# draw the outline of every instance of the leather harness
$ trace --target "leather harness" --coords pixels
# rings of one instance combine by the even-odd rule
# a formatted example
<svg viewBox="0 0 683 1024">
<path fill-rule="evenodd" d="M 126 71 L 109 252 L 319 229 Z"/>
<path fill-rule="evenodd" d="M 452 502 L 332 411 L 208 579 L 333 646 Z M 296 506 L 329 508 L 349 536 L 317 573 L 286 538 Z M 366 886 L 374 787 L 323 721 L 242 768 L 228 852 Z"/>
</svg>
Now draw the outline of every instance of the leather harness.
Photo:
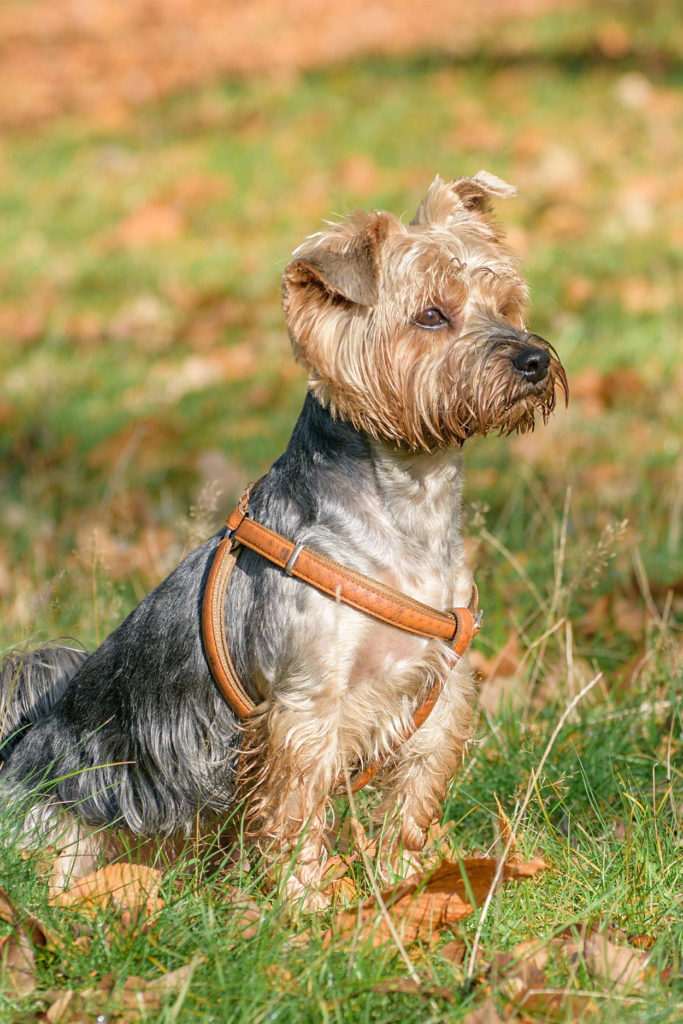
<svg viewBox="0 0 683 1024">
<path fill-rule="evenodd" d="M 230 657 L 225 630 L 225 608 L 228 584 L 242 546 L 252 549 L 292 576 L 302 580 L 331 597 L 360 611 L 379 621 L 419 636 L 441 639 L 450 645 L 458 657 L 462 656 L 481 627 L 482 613 L 477 610 L 478 594 L 475 584 L 469 607 L 459 607 L 441 611 L 421 603 L 390 587 L 346 567 L 253 521 L 248 514 L 249 489 L 226 520 L 225 533 L 214 554 L 202 601 L 202 639 L 209 668 L 218 689 L 235 714 L 241 719 L 249 718 L 257 705 L 244 688 Z M 425 698 L 415 712 L 409 728 L 400 741 L 405 742 L 429 717 L 445 684 L 445 675 L 434 680 Z M 353 779 L 351 788 L 354 793 L 369 783 L 395 750 L 391 749 L 369 764 Z"/>
</svg>

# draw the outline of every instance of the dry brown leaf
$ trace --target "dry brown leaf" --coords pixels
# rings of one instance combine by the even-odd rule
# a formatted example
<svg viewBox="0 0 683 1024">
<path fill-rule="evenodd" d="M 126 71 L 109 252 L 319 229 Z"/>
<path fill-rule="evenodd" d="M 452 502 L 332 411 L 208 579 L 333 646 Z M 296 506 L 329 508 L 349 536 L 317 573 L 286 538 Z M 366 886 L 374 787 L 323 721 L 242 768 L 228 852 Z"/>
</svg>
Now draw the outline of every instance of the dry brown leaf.
<svg viewBox="0 0 683 1024">
<path fill-rule="evenodd" d="M 477 655 L 472 663 L 474 667 L 485 680 L 491 677 L 509 677 L 516 674 L 520 666 L 519 651 L 519 638 L 517 632 L 512 632 L 503 646 L 489 658 L 485 658 L 479 651 L 472 651 L 471 656 Z"/>
<path fill-rule="evenodd" d="M 378 842 L 377 838 L 369 838 L 361 821 L 350 815 L 347 819 L 352 840 L 350 852 L 353 852 L 354 847 L 366 854 L 371 860 L 376 855 L 378 848 Z"/>
<path fill-rule="evenodd" d="M 510 861 L 518 859 L 517 848 L 517 842 L 510 819 L 502 807 L 497 795 L 493 794 L 495 799 L 498 811 L 498 823 L 501 843 L 509 850 Z"/>
<path fill-rule="evenodd" d="M 454 824 L 451 820 L 447 822 L 433 822 L 428 830 L 425 846 L 422 852 L 422 863 L 424 870 L 429 871 L 436 867 L 442 859 L 456 860 L 459 851 L 452 831 Z"/>
<path fill-rule="evenodd" d="M 499 862 L 492 858 L 469 858 L 459 862 L 444 860 L 432 871 L 416 873 L 398 885 L 384 891 L 381 895 L 392 922 L 403 942 L 407 943 L 418 940 L 434 941 L 444 929 L 469 916 L 473 909 L 469 894 L 478 906 L 483 903 L 496 876 Z M 371 939 L 373 945 L 377 946 L 393 938 L 391 927 L 376 900 L 372 897 L 356 908 L 338 913 L 323 942 L 328 945 L 334 937 L 342 937 L 359 930 L 361 940 Z M 530 877 L 547 868 L 545 861 L 537 859 L 526 863 L 505 863 L 501 876 L 501 883 Z"/>
<path fill-rule="evenodd" d="M 71 988 L 57 993 L 53 992 L 43 994 L 46 999 L 51 1003 L 42 1018 L 50 1024 L 76 1024 L 87 1019 L 85 1012 L 77 1007 L 71 1007 L 75 993 Z"/>
<path fill-rule="evenodd" d="M 350 903 L 358 899 L 358 891 L 355 881 L 348 874 L 349 869 L 356 859 L 356 855 L 344 855 L 338 854 L 329 858 L 326 863 L 323 878 L 322 891 L 331 897 L 333 903 Z"/>
<path fill-rule="evenodd" d="M 618 945 L 610 938 L 608 933 L 594 930 L 585 937 L 583 945 L 583 953 L 586 966 L 590 974 L 609 980 L 618 989 L 641 986 L 653 970 L 648 969 L 649 953 L 628 946 Z"/>
<path fill-rule="evenodd" d="M 561 939 L 554 939 L 542 944 L 537 940 L 528 940 L 519 944 L 508 953 L 496 956 L 493 969 L 501 974 L 500 983 L 501 993 L 507 1001 L 510 1008 L 537 1016 L 546 1021 L 559 1021 L 583 1019 L 596 1010 L 596 1004 L 589 996 L 555 989 L 550 986 L 545 973 L 549 958 L 548 949 L 562 947 Z"/>
<path fill-rule="evenodd" d="M 107 1009 L 107 1019 L 122 1024 L 131 1024 L 152 1019 L 151 1015 L 157 1012 L 165 1003 L 170 995 L 178 992 L 189 985 L 192 975 L 203 957 L 198 955 L 189 963 L 158 977 L 149 980 L 138 976 L 130 975 L 120 987 L 120 976 L 113 973 L 105 975 L 97 986 L 76 992 L 72 990 L 54 990 L 46 992 L 43 997 L 50 1005 L 42 1018 L 50 1024 L 90 1024 Z"/>
<path fill-rule="evenodd" d="M 427 832 L 426 847 L 434 846 L 438 848 L 443 846 L 453 848 L 453 836 L 454 822 L 451 820 L 445 822 L 441 821 L 437 822 L 432 822 Z"/>
<path fill-rule="evenodd" d="M 519 639 L 516 633 L 511 633 L 502 648 L 489 658 L 485 658 L 480 652 L 473 651 L 471 655 L 472 666 L 481 676 L 483 681 L 479 696 L 479 702 L 482 708 L 491 715 L 495 714 L 503 702 L 516 703 L 521 697 L 521 688 L 519 674 L 520 664 Z"/>
<path fill-rule="evenodd" d="M 341 879 L 348 873 L 349 869 L 355 858 L 341 854 L 336 854 L 327 859 L 323 873 L 323 884 L 330 884 Z"/>
<path fill-rule="evenodd" d="M 258 933 L 261 916 L 261 910 L 256 902 L 248 897 L 237 887 L 231 886 L 224 893 L 226 901 L 233 909 L 232 923 L 236 925 L 241 939 L 247 940 L 252 938 Z M 227 948 L 235 948 L 234 943 Z"/>
<path fill-rule="evenodd" d="M 423 998 L 431 998 L 435 997 L 443 999 L 453 1005 L 456 1001 L 456 994 L 453 989 L 428 982 L 419 981 L 406 977 L 375 983 L 372 987 L 372 991 L 383 993 L 397 993 L 421 996 Z"/>
<path fill-rule="evenodd" d="M 145 1020 L 151 1011 L 160 1009 L 170 994 L 174 993 L 188 985 L 197 966 L 202 960 L 203 956 L 196 956 L 188 963 L 159 977 L 149 980 L 135 976 L 131 976 L 125 980 L 121 997 L 124 1006 L 130 1019 L 136 1019 L 132 1014 L 137 1014 Z"/>
<path fill-rule="evenodd" d="M 463 965 L 467 950 L 467 944 L 461 939 L 454 939 L 439 948 L 439 954 L 445 959 L 457 966 Z"/>
<path fill-rule="evenodd" d="M 645 381 L 639 374 L 629 368 L 619 368 L 604 373 L 591 367 L 572 378 L 572 400 L 580 401 L 584 410 L 596 415 L 600 414 L 604 409 L 639 401 L 648 397 L 649 392 Z"/>
<path fill-rule="evenodd" d="M 42 926 L 33 918 L 29 916 L 22 918 L 6 892 L 0 888 L 0 919 L 11 925 L 12 931 L 0 940 L 0 965 L 11 989 L 19 996 L 30 995 L 36 988 L 34 947 L 46 945 L 46 937 Z"/>
<path fill-rule="evenodd" d="M 9 897 L 4 889 L 0 889 L 0 919 L 12 925 L 18 924 L 18 915 Z"/>
<path fill-rule="evenodd" d="M 527 1014 L 533 1014 L 533 1020 L 542 1020 L 546 1022 L 558 1021 L 559 1022 L 584 1020 L 598 1013 L 598 1005 L 588 994 L 568 992 L 549 987 L 545 979 L 542 984 L 532 985 L 517 998 L 511 1000 L 513 1006 Z"/>
<path fill-rule="evenodd" d="M 514 947 L 509 953 L 499 954 L 495 957 L 492 969 L 503 975 L 503 990 L 507 998 L 514 1003 L 524 1003 L 529 995 L 545 987 L 545 970 L 548 960 L 548 952 L 545 945 L 540 945 L 538 941 L 528 940 Z"/>
<path fill-rule="evenodd" d="M 362 850 L 371 860 L 376 856 L 378 845 L 378 840 L 368 836 L 361 822 L 350 815 L 344 819 L 340 828 L 329 828 L 326 833 L 326 840 L 330 847 L 336 847 L 340 854 L 355 860 Z"/>
<path fill-rule="evenodd" d="M 161 909 L 163 901 L 159 896 L 159 888 L 162 874 L 160 870 L 141 865 L 122 862 L 103 867 L 83 877 L 67 890 L 56 894 L 51 903 L 64 908 L 76 907 L 94 915 L 96 909 L 112 907 L 122 912 L 124 923 L 131 922 L 142 913 L 148 918 Z"/>
<path fill-rule="evenodd" d="M 332 882 L 327 889 L 332 898 L 333 903 L 338 904 L 338 903 L 349 904 L 357 900 L 359 895 L 357 886 L 355 882 L 352 878 L 346 876 Z"/>
<path fill-rule="evenodd" d="M 462 1024 L 504 1024 L 504 1020 L 499 1014 L 497 1005 L 493 999 L 489 997 L 485 1001 L 470 1012 L 463 1020 Z"/>
<path fill-rule="evenodd" d="M 278 963 L 272 963 L 265 965 L 264 974 L 269 983 L 269 986 L 286 992 L 294 989 L 296 985 L 296 979 L 290 970 Z"/>
<path fill-rule="evenodd" d="M 625 598 L 619 598 L 614 601 L 613 608 L 613 613 L 615 625 L 618 630 L 630 637 L 639 638 L 644 635 L 646 623 L 646 613 L 642 600 L 635 601 Z"/>
<path fill-rule="evenodd" d="M 9 991 L 20 997 L 29 995 L 36 989 L 35 966 L 35 960 L 33 947 L 24 929 L 17 923 L 11 933 L 0 940 L 0 967 L 3 977 L 8 983 Z"/>
<path fill-rule="evenodd" d="M 654 936 L 644 933 L 640 933 L 636 934 L 624 934 L 624 941 L 637 949 L 648 950 L 652 949 L 656 941 Z"/>
<path fill-rule="evenodd" d="M 584 925 L 581 938 L 574 938 L 574 929 L 568 929 L 562 933 L 565 939 L 562 948 L 563 955 L 574 961 L 582 959 L 589 974 L 609 981 L 618 989 L 639 987 L 658 974 L 650 961 L 649 951 L 655 945 L 655 938 L 648 934 L 630 934 L 621 929 L 610 927 L 601 928 L 599 924 Z M 664 983 L 668 982 L 671 972 L 668 968 L 658 973 L 659 980 Z"/>
</svg>

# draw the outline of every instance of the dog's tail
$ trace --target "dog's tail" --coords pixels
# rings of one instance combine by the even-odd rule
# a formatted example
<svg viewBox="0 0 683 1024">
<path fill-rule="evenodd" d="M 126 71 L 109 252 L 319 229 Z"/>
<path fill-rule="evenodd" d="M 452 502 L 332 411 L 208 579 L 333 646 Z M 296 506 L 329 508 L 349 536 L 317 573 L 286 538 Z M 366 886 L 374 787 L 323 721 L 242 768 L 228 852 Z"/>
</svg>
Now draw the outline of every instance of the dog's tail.
<svg viewBox="0 0 683 1024">
<path fill-rule="evenodd" d="M 84 650 L 64 644 L 55 643 L 30 651 L 14 651 L 5 656 L 0 665 L 0 761 L 5 759 L 27 728 L 50 711 L 59 700 L 72 677 L 89 654 Z"/>
</svg>

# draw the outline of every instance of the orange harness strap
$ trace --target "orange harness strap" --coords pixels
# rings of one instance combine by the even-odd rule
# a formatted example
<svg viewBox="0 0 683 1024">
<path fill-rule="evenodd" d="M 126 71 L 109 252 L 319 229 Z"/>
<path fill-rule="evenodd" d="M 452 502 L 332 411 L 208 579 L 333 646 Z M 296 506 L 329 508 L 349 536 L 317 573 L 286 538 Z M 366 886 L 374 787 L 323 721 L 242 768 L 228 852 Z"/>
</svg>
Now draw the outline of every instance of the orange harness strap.
<svg viewBox="0 0 683 1024">
<path fill-rule="evenodd" d="M 254 550 L 286 572 L 334 598 L 384 623 L 414 634 L 446 641 L 460 658 L 481 627 L 482 612 L 477 611 L 478 595 L 475 585 L 469 607 L 439 611 L 288 539 L 248 518 L 248 496 L 247 491 L 226 521 L 226 533 L 215 553 L 207 581 L 202 606 L 202 637 L 206 656 L 214 681 L 225 700 L 240 719 L 245 719 L 254 711 L 255 703 L 244 688 L 231 660 L 225 632 L 225 607 L 228 584 L 242 545 Z M 445 684 L 445 678 L 441 677 L 434 681 L 427 695 L 414 714 L 410 729 L 403 738 L 403 743 L 424 723 L 432 711 Z M 383 757 L 372 762 L 356 776 L 351 785 L 354 792 L 368 784 L 392 754 L 391 749 Z"/>
</svg>

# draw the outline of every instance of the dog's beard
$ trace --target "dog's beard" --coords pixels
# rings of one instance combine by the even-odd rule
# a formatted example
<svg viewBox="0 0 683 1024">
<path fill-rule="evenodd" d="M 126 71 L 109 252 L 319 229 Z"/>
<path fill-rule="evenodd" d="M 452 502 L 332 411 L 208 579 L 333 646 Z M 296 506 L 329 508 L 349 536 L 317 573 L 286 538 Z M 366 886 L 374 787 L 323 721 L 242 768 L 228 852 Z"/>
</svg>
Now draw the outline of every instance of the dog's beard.
<svg viewBox="0 0 683 1024">
<path fill-rule="evenodd" d="M 550 361 L 546 376 L 540 382 L 531 382 L 515 370 L 511 359 L 525 347 L 515 342 L 456 346 L 439 361 L 426 360 L 404 365 L 389 365 L 388 360 L 378 369 L 372 387 L 360 388 L 356 381 L 331 383 L 313 374 L 308 385 L 323 404 L 336 416 L 381 441 L 414 451 L 432 451 L 460 444 L 469 437 L 495 432 L 499 434 L 524 433 L 533 430 L 538 415 L 545 423 L 555 407 L 559 390 L 567 401 L 568 387 L 566 374 L 551 345 L 539 339 L 533 343 L 549 353 Z"/>
<path fill-rule="evenodd" d="M 559 390 L 567 403 L 568 385 L 565 372 L 551 347 L 547 343 L 542 347 L 551 356 L 547 374 L 541 381 L 531 382 L 515 371 L 510 358 L 519 350 L 508 346 L 497 346 L 495 351 L 484 357 L 463 386 L 456 386 L 451 414 L 444 424 L 442 435 L 455 442 L 471 436 L 484 436 L 490 432 L 501 434 L 522 433 L 533 431 L 538 415 L 545 424 L 556 405 Z"/>
</svg>

